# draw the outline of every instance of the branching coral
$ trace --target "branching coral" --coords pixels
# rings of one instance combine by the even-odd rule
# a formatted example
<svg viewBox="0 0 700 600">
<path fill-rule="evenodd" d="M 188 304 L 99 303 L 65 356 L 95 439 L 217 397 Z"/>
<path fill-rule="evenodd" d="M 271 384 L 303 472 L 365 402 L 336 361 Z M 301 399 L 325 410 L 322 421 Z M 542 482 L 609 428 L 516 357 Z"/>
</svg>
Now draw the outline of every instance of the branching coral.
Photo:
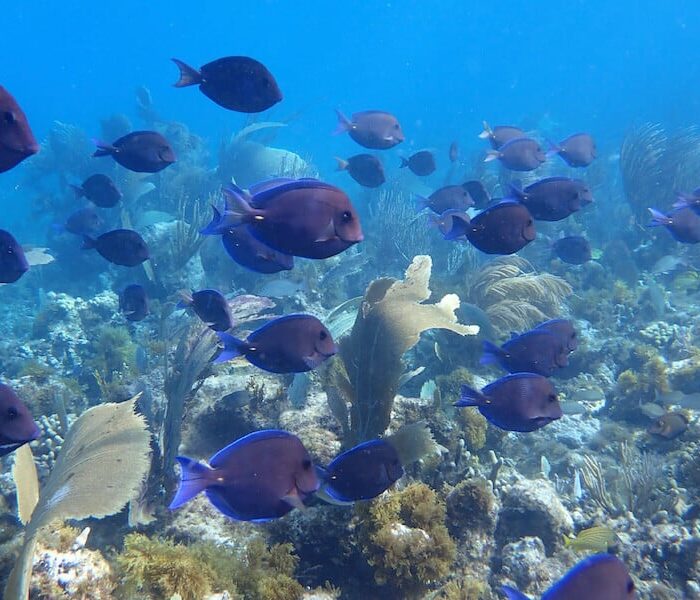
<svg viewBox="0 0 700 600">
<path fill-rule="evenodd" d="M 447 576 L 456 555 L 456 547 L 445 526 L 445 506 L 436 493 L 423 483 L 415 483 L 402 490 L 381 498 L 370 504 L 358 505 L 357 510 L 361 518 L 358 530 L 359 541 L 364 555 L 375 571 L 374 576 L 377 583 L 386 586 L 400 598 L 420 598 L 425 590 Z"/>
<path fill-rule="evenodd" d="M 561 302 L 573 292 L 572 288 L 564 279 L 548 273 L 536 273 L 534 267 L 525 259 L 515 256 L 497 258 L 489 262 L 477 272 L 470 282 L 469 297 L 471 301 L 485 311 L 493 325 L 502 332 L 526 329 L 537 323 L 553 317 L 559 313 Z"/>
<path fill-rule="evenodd" d="M 372 282 L 367 289 L 351 334 L 340 341 L 340 360 L 330 368 L 325 387 L 335 387 L 343 396 L 343 400 L 350 405 L 343 428 L 350 431 L 350 438 L 344 441 L 350 445 L 382 435 L 389 424 L 393 403 L 404 368 L 402 356 L 417 343 L 423 331 L 435 328 L 448 329 L 462 335 L 477 335 L 478 327 L 459 324 L 454 312 L 459 306 L 459 298 L 453 294 L 446 295 L 437 304 L 422 304 L 432 295 L 428 286 L 432 263 L 430 256 L 417 256 L 407 270 L 404 280 L 382 278 Z M 337 397 L 333 397 L 331 407 L 341 420 L 345 418 Z"/>
</svg>

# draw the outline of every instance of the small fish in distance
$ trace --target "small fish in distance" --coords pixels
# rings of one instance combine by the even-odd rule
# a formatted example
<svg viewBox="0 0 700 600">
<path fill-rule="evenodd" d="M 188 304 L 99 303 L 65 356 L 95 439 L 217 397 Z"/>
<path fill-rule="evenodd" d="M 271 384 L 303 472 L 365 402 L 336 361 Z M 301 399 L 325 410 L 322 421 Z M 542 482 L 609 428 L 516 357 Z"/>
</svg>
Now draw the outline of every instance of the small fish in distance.
<svg viewBox="0 0 700 600">
<path fill-rule="evenodd" d="M 38 152 L 40 148 L 31 130 L 25 114 L 14 98 L 4 87 L 0 86 L 0 173 L 8 171 L 24 160 Z"/>
<path fill-rule="evenodd" d="M 292 269 L 294 265 L 294 260 L 292 256 L 277 251 L 262 243 L 253 236 L 248 226 L 233 227 L 225 231 L 222 235 L 222 243 L 228 255 L 237 263 L 243 267 L 258 273 L 270 274 Z"/>
<path fill-rule="evenodd" d="M 210 224 L 200 232 L 205 235 L 219 235 L 231 228 L 246 225 L 254 236 L 264 244 L 284 254 L 309 258 L 325 258 L 331 255 L 319 256 L 326 248 L 324 243 L 331 243 L 331 251 L 339 252 L 364 239 L 358 215 L 347 195 L 337 187 L 312 179 L 287 180 L 283 179 L 261 187 L 259 191 L 252 187 L 249 193 L 233 185 L 224 190 L 226 205 L 223 215 L 214 207 L 214 216 Z"/>
<path fill-rule="evenodd" d="M 552 149 L 549 155 L 559 155 L 570 167 L 586 167 L 590 165 L 596 157 L 596 146 L 592 137 L 586 133 L 578 133 L 568 137 L 557 144 L 552 144 Z"/>
<path fill-rule="evenodd" d="M 454 163 L 458 160 L 459 156 L 459 146 L 457 141 L 453 141 L 449 147 L 448 155 L 450 162 Z"/>
<path fill-rule="evenodd" d="M 125 287 L 119 295 L 119 308 L 127 320 L 133 322 L 137 322 L 145 319 L 149 312 L 148 296 L 144 287 L 138 284 L 132 284 Z"/>
<path fill-rule="evenodd" d="M 475 204 L 469 193 L 462 185 L 447 185 L 435 191 L 427 198 L 419 197 L 417 207 L 420 210 L 427 207 L 435 213 L 441 215 L 449 210 L 456 210 L 464 212 Z"/>
<path fill-rule="evenodd" d="M 181 481 L 176 494 L 169 507 L 172 511 L 178 508 L 202 492 L 219 511 L 231 519 L 242 521 L 263 522 L 282 517 L 294 508 L 303 508 L 305 502 L 320 486 L 311 457 L 299 438 L 288 432 L 280 430 L 262 430 L 247 435 L 230 444 L 212 456 L 207 465 L 183 456 L 177 457 L 181 470 Z"/>
<path fill-rule="evenodd" d="M 250 334 L 246 340 L 240 340 L 226 333 L 218 332 L 218 336 L 224 348 L 214 362 L 219 364 L 242 355 L 252 364 L 266 371 L 276 373 L 295 373 L 308 371 L 317 367 L 324 361 L 337 353 L 337 348 L 328 329 L 314 316 L 301 314 L 294 314 L 277 318 L 265 324 Z"/>
<path fill-rule="evenodd" d="M 116 229 L 103 234 L 94 239 L 85 234 L 82 249 L 95 249 L 104 258 L 110 262 L 121 266 L 134 267 L 149 259 L 149 251 L 145 241 L 137 232 L 129 229 Z"/>
<path fill-rule="evenodd" d="M 228 303 L 226 299 L 219 291 L 212 289 L 206 289 L 189 293 L 188 291 L 180 291 L 181 300 L 178 304 L 178 308 L 191 308 L 202 321 L 214 331 L 221 332 L 229 330 L 233 325 L 232 319 Z"/>
<path fill-rule="evenodd" d="M 562 417 L 562 410 L 555 390 L 550 381 L 542 375 L 531 373 L 515 373 L 507 375 L 484 387 L 481 392 L 466 385 L 462 386 L 460 400 L 453 405 L 459 407 L 477 407 L 479 411 L 490 423 L 503 430 L 519 432 L 529 432 L 537 430 Z"/>
<path fill-rule="evenodd" d="M 510 373 L 525 372 L 536 373 L 549 378 L 558 369 L 568 365 L 568 351 L 562 339 L 545 330 L 532 330 L 512 338 L 499 347 L 487 340 L 483 340 L 483 355 L 480 361 L 482 365 L 497 363 Z"/>
<path fill-rule="evenodd" d="M 338 125 L 334 134 L 348 133 L 355 142 L 364 147 L 371 149 L 389 149 L 404 141 L 404 134 L 396 117 L 388 112 L 373 110 L 354 113 L 350 120 L 337 109 Z"/>
<path fill-rule="evenodd" d="M 41 432 L 24 403 L 22 402 L 12 388 L 5 384 L 0 384 L 0 456 L 4 456 L 12 452 L 21 446 L 38 438 Z"/>
<path fill-rule="evenodd" d="M 435 158 L 433 152 L 427 150 L 423 150 L 413 154 L 408 158 L 401 157 L 401 161 L 400 168 L 408 167 L 410 171 L 419 176 L 427 176 L 433 173 L 436 169 Z"/>
<path fill-rule="evenodd" d="M 536 326 L 533 330 L 545 330 L 560 338 L 567 348 L 570 353 L 576 350 L 578 346 L 578 335 L 572 322 L 567 319 L 550 319 Z"/>
<path fill-rule="evenodd" d="M 5 284 L 16 282 L 22 275 L 28 271 L 30 266 L 25 255 L 24 251 L 21 246 L 13 236 L 7 231 L 0 229 L 0 283 Z"/>
<path fill-rule="evenodd" d="M 71 186 L 75 192 L 78 198 L 85 197 L 96 206 L 103 208 L 111 208 L 117 205 L 122 198 L 122 194 L 117 187 L 111 178 L 102 174 L 96 174 L 89 177 L 79 186 Z"/>
<path fill-rule="evenodd" d="M 513 139 L 526 137 L 525 132 L 520 128 L 513 126 L 496 126 L 491 128 L 485 120 L 483 123 L 483 130 L 478 137 L 482 139 L 487 139 L 494 150 L 497 150 L 507 142 Z"/>
<path fill-rule="evenodd" d="M 541 600 L 636 600 L 635 585 L 624 563 L 618 557 L 608 554 L 596 554 L 581 561 L 568 571 L 565 576 L 549 588 L 543 595 Z M 516 589 L 509 586 L 502 586 L 502 590 L 505 594 L 508 600 L 529 600 L 529 598 Z"/>
<path fill-rule="evenodd" d="M 581 236 L 566 236 L 555 241 L 552 246 L 552 250 L 557 257 L 564 262 L 569 264 L 578 265 L 584 264 L 592 259 L 592 252 L 590 244 L 587 239 Z"/>
<path fill-rule="evenodd" d="M 256 113 L 263 112 L 282 100 L 283 96 L 273 75 L 263 64 L 253 58 L 242 56 L 229 56 L 209 62 L 197 70 L 175 58 L 171 59 L 180 69 L 180 79 L 173 85 L 177 88 L 198 85 L 202 93 L 220 106 L 229 110 L 246 113 Z"/>
<path fill-rule="evenodd" d="M 511 192 L 512 198 L 521 202 L 526 206 L 536 220 L 555 221 L 561 220 L 576 212 L 593 201 L 592 194 L 586 183 L 580 180 L 564 177 L 549 177 L 538 180 L 521 190 L 517 185 L 511 185 Z"/>
<path fill-rule="evenodd" d="M 93 206 L 89 206 L 77 210 L 71 213 L 64 224 L 55 226 L 58 230 L 62 229 L 69 233 L 80 236 L 87 235 L 95 235 L 105 224 Z"/>
<path fill-rule="evenodd" d="M 356 182 L 365 187 L 372 188 L 380 187 L 385 181 L 385 175 L 383 166 L 380 160 L 376 157 L 372 155 L 363 153 L 351 157 L 346 160 L 336 157 L 339 171 L 346 170 Z"/>
<path fill-rule="evenodd" d="M 700 216 L 693 208 L 687 207 L 674 209 L 667 215 L 653 208 L 648 209 L 651 214 L 652 220 L 647 227 L 654 227 L 661 226 L 665 227 L 676 241 L 683 243 L 694 244 L 700 242 Z"/>
<path fill-rule="evenodd" d="M 537 141 L 529 138 L 516 138 L 510 140 L 501 146 L 496 150 L 489 150 L 484 162 L 499 160 L 503 166 L 507 169 L 515 171 L 530 171 L 539 167 L 546 159 L 546 155 Z"/>
<path fill-rule="evenodd" d="M 96 141 L 97 149 L 93 155 L 95 157 L 111 156 L 119 164 L 130 171 L 152 173 L 159 172 L 176 161 L 175 154 L 169 143 L 160 133 L 152 131 L 134 131 L 120 138 L 111 144 Z"/>
<path fill-rule="evenodd" d="M 683 412 L 669 412 L 654 420 L 651 425 L 647 428 L 647 433 L 670 440 L 677 438 L 688 429 L 689 423 L 688 417 Z"/>
</svg>

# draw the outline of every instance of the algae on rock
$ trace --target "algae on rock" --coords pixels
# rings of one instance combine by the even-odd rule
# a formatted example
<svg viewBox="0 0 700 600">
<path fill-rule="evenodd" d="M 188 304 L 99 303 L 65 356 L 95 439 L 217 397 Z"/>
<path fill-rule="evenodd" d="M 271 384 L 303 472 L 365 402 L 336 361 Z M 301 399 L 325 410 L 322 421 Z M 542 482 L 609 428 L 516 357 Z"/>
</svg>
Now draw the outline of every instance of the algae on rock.
<svg viewBox="0 0 700 600">
<path fill-rule="evenodd" d="M 349 445 L 377 437 L 384 433 L 390 421 L 391 411 L 401 376 L 405 370 L 402 359 L 403 355 L 417 343 L 423 331 L 436 328 L 450 330 L 461 335 L 477 335 L 479 326 L 459 324 L 455 312 L 461 302 L 455 294 L 448 294 L 435 304 L 423 304 L 432 295 L 428 286 L 433 262 L 429 256 L 416 256 L 408 268 L 403 281 L 386 278 L 375 279 L 367 288 L 350 335 L 340 340 L 339 359 L 329 366 L 326 378 L 326 389 L 335 388 L 341 395 L 340 399 L 333 393 L 332 411 L 350 437 L 344 441 Z"/>
</svg>

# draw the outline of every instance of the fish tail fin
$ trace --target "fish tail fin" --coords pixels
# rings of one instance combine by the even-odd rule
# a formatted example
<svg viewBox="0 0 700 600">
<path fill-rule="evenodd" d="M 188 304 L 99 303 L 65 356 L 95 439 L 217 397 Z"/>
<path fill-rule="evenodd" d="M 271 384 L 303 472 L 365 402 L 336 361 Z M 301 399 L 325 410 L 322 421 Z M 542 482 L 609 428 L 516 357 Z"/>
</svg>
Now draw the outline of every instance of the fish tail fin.
<svg viewBox="0 0 700 600">
<path fill-rule="evenodd" d="M 348 161 L 338 157 L 334 157 L 337 162 L 337 171 L 341 171 L 346 170 L 349 164 Z"/>
<path fill-rule="evenodd" d="M 339 109 L 335 109 L 338 120 L 336 128 L 333 132 L 333 135 L 338 135 L 350 131 L 352 128 L 352 123 L 347 118 Z"/>
<path fill-rule="evenodd" d="M 97 149 L 95 151 L 92 156 L 95 157 L 100 157 L 112 155 L 116 149 L 113 145 L 103 142 L 97 139 L 93 139 Z"/>
<path fill-rule="evenodd" d="M 200 234 L 205 235 L 218 235 L 223 233 L 223 230 L 221 230 L 220 225 L 223 219 L 221 213 L 218 208 L 212 205 L 213 215 L 212 219 L 210 223 L 200 230 Z"/>
<path fill-rule="evenodd" d="M 84 190 L 81 186 L 77 186 L 69 183 L 69 187 L 72 189 L 76 196 L 76 198 L 81 198 L 85 196 L 85 194 Z"/>
<path fill-rule="evenodd" d="M 486 139 L 490 138 L 493 133 L 493 132 L 487 121 L 483 121 L 483 131 L 477 136 L 481 139 Z"/>
<path fill-rule="evenodd" d="M 202 77 L 200 72 L 181 61 L 175 58 L 170 59 L 176 64 L 180 71 L 180 79 L 173 85 L 178 88 L 183 87 L 200 84 L 202 81 Z"/>
<path fill-rule="evenodd" d="M 546 153 L 547 158 L 552 157 L 561 153 L 562 149 L 560 145 L 547 138 L 547 142 L 550 148 Z"/>
<path fill-rule="evenodd" d="M 487 365 L 494 364 L 498 363 L 500 358 L 503 356 L 504 352 L 502 349 L 491 342 L 487 340 L 483 340 L 483 346 L 482 344 L 483 353 L 479 363 L 482 365 Z"/>
<path fill-rule="evenodd" d="M 672 224 L 672 219 L 658 210 L 653 208 L 648 208 L 651 215 L 652 220 L 648 225 L 649 227 L 664 226 Z"/>
<path fill-rule="evenodd" d="M 179 463 L 181 468 L 181 478 L 178 489 L 175 496 L 169 506 L 170 511 L 178 508 L 196 496 L 209 486 L 211 469 L 205 465 L 187 457 L 177 455 L 176 459 Z"/>
<path fill-rule="evenodd" d="M 503 585 L 505 586 L 501 586 L 501 590 L 506 596 L 508 600 L 531 600 L 518 590 L 509 586 Z"/>
<path fill-rule="evenodd" d="M 81 249 L 85 250 L 94 249 L 96 246 L 96 240 L 87 235 L 83 235 L 83 243 L 81 247 Z"/>
<path fill-rule="evenodd" d="M 420 422 L 402 426 L 393 434 L 385 438 L 394 448 L 403 466 L 411 464 L 421 459 L 435 450 L 436 445 L 426 421 L 418 421 Z"/>
<path fill-rule="evenodd" d="M 193 301 L 192 294 L 188 291 L 183 289 L 183 290 L 178 291 L 178 295 L 180 299 L 177 304 L 177 308 L 186 308 L 192 305 Z"/>
<path fill-rule="evenodd" d="M 223 345 L 223 349 L 213 362 L 218 363 L 226 362 L 244 354 L 248 348 L 248 344 L 244 341 L 224 332 L 216 332 L 216 334 Z"/>
<path fill-rule="evenodd" d="M 491 162 L 499 159 L 501 155 L 501 152 L 497 150 L 487 150 L 486 155 L 484 162 Z"/>
<path fill-rule="evenodd" d="M 399 168 L 404 168 L 408 166 L 409 164 L 409 162 L 405 157 L 401 156 L 400 158 L 401 164 L 400 162 Z"/>
<path fill-rule="evenodd" d="M 460 399 L 454 403 L 454 406 L 459 407 L 483 406 L 489 403 L 487 397 L 479 391 L 466 385 L 462 385 Z"/>
</svg>

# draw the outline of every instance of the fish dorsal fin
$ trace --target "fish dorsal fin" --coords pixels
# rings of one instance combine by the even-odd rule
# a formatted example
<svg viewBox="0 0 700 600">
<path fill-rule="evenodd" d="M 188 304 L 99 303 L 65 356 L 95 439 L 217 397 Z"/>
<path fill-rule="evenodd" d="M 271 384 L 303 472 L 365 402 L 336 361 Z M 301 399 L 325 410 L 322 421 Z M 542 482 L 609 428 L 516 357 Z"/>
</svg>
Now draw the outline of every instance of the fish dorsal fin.
<svg viewBox="0 0 700 600">
<path fill-rule="evenodd" d="M 295 437 L 287 431 L 270 429 L 271 430 L 264 430 L 251 433 L 235 441 L 222 449 L 210 458 L 209 463 L 212 468 L 221 468 L 230 457 L 243 447 L 251 443 L 265 440 Z"/>
<path fill-rule="evenodd" d="M 279 180 L 273 180 L 273 182 L 280 181 L 279 185 L 272 184 L 265 182 L 258 184 L 260 191 L 254 194 L 251 201 L 253 205 L 259 208 L 264 208 L 269 201 L 281 193 L 299 189 L 337 189 L 336 186 L 331 185 L 312 178 L 292 179 L 285 181 Z"/>
<path fill-rule="evenodd" d="M 506 596 L 508 600 L 531 600 L 521 592 L 516 589 L 509 586 L 502 586 L 501 590 Z"/>
</svg>

